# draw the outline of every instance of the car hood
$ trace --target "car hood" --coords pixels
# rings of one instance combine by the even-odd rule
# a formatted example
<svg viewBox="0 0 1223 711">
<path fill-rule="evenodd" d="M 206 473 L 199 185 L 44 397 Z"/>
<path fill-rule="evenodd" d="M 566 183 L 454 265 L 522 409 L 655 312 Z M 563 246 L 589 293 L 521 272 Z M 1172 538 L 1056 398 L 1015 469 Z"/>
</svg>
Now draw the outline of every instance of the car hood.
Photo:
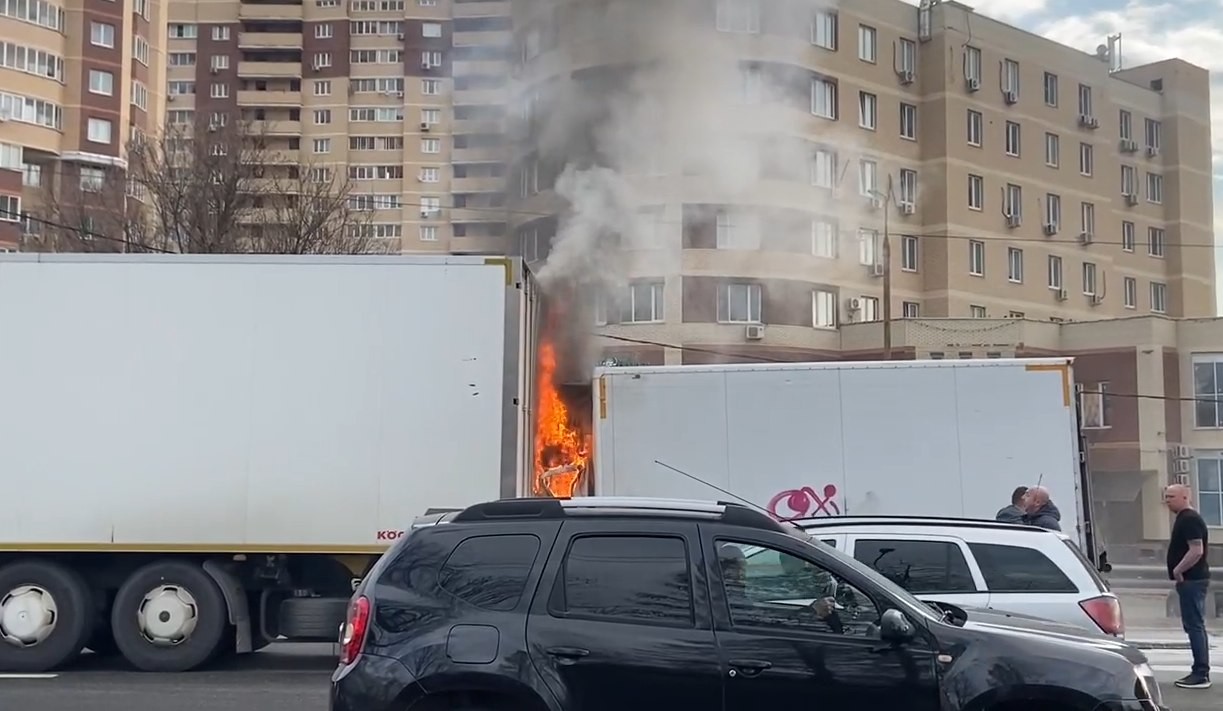
<svg viewBox="0 0 1223 711">
<path fill-rule="evenodd" d="M 988 634 L 1002 634 L 1026 637 L 1060 643 L 1086 645 L 1121 655 L 1134 664 L 1142 664 L 1148 661 L 1144 653 L 1136 647 L 1120 639 L 1101 633 L 1096 633 L 1082 627 L 1021 614 L 978 608 L 963 608 L 968 618 L 963 627 Z"/>
</svg>

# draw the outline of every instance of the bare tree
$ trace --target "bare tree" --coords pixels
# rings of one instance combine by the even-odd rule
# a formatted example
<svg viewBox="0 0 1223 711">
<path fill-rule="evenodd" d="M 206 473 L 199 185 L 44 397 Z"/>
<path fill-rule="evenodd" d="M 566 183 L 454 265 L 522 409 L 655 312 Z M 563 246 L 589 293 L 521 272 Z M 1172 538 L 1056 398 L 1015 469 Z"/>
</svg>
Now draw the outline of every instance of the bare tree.
<svg viewBox="0 0 1223 711">
<path fill-rule="evenodd" d="M 126 170 L 83 168 L 83 173 L 63 171 L 44 191 L 40 206 L 43 234 L 30 248 L 60 251 L 108 251 L 192 253 L 353 254 L 385 252 L 396 246 L 376 237 L 368 221 L 369 213 L 354 206 L 352 184 L 332 167 L 307 164 L 278 149 L 274 140 L 252 123 L 236 121 L 200 121 L 194 124 L 168 124 L 157 139 L 137 138 L 128 145 Z"/>
</svg>

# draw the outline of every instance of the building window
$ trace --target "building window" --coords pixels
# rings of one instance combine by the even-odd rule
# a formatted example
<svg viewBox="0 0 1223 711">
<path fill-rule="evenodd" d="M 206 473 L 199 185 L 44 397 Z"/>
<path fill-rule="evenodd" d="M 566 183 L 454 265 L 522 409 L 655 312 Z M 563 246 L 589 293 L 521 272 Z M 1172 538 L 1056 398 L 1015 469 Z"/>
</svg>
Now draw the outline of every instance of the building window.
<svg viewBox="0 0 1223 711">
<path fill-rule="evenodd" d="M 716 27 L 718 31 L 736 33 L 749 33 L 754 34 L 760 32 L 761 12 L 761 0 L 716 0 Z"/>
<path fill-rule="evenodd" d="M 979 319 L 988 318 L 988 313 L 986 307 L 981 305 L 970 305 L 970 314 L 971 318 Z"/>
<path fill-rule="evenodd" d="M 917 106 L 902 102 L 900 104 L 900 134 L 901 138 L 909 140 L 917 140 Z"/>
<path fill-rule="evenodd" d="M 876 197 L 878 193 L 878 163 L 870 159 L 859 159 L 859 190 L 861 195 L 865 197 Z"/>
<path fill-rule="evenodd" d="M 1167 288 L 1166 284 L 1156 282 L 1152 282 L 1150 286 L 1150 290 L 1151 312 L 1162 314 L 1167 312 Z"/>
<path fill-rule="evenodd" d="M 96 94 L 109 96 L 113 95 L 114 83 L 114 75 L 109 72 L 97 70 L 89 70 L 89 92 Z"/>
<path fill-rule="evenodd" d="M 829 80 L 816 78 L 812 82 L 811 113 L 819 117 L 836 120 L 837 116 L 837 86 L 835 82 Z"/>
<path fill-rule="evenodd" d="M 1133 120 L 1131 112 L 1122 108 L 1119 112 L 1119 138 L 1124 141 L 1132 140 L 1133 136 Z"/>
<path fill-rule="evenodd" d="M 969 275 L 984 277 L 985 273 L 985 245 L 984 241 L 978 240 L 970 240 L 968 245 L 969 251 Z"/>
<path fill-rule="evenodd" d="M 880 257 L 882 240 L 880 234 L 876 230 L 864 228 L 860 228 L 858 232 L 859 240 L 859 263 L 865 266 L 873 266 L 881 263 Z"/>
<path fill-rule="evenodd" d="M 313 152 L 316 154 L 330 153 L 331 143 L 331 138 L 317 138 L 313 140 Z"/>
<path fill-rule="evenodd" d="M 1061 205 L 1060 196 L 1056 194 L 1048 193 L 1045 199 L 1045 217 L 1044 226 L 1047 234 L 1054 234 L 1058 232 L 1060 228 L 1061 218 Z"/>
<path fill-rule="evenodd" d="M 1147 173 L 1147 181 L 1146 198 L 1148 202 L 1155 204 L 1162 204 L 1163 200 L 1163 176 L 1155 173 Z"/>
<path fill-rule="evenodd" d="M 112 130 L 113 126 L 111 121 L 103 119 L 89 118 L 87 125 L 87 137 L 89 141 L 102 144 L 110 144 L 112 140 Z"/>
<path fill-rule="evenodd" d="M 915 170 L 902 168 L 899 172 L 899 203 L 905 206 L 912 207 L 916 205 L 918 182 L 918 175 Z"/>
<path fill-rule="evenodd" d="M 831 291 L 817 290 L 813 292 L 812 316 L 814 328 L 835 328 L 837 324 L 837 294 Z"/>
<path fill-rule="evenodd" d="M 920 318 L 920 304 L 917 302 L 912 302 L 906 301 L 902 303 L 902 318 Z"/>
<path fill-rule="evenodd" d="M 968 205 L 969 209 L 980 211 L 984 208 L 984 180 L 982 176 L 970 174 L 968 177 Z"/>
<path fill-rule="evenodd" d="M 210 96 L 213 98 L 227 98 L 229 95 L 229 84 L 219 82 L 215 82 L 210 85 Z"/>
<path fill-rule="evenodd" d="M 423 79 L 421 86 L 422 95 L 431 96 L 440 94 L 440 81 L 435 79 Z"/>
<path fill-rule="evenodd" d="M 1005 125 L 1005 154 L 1016 157 L 1020 155 L 1021 131 L 1020 124 L 1016 122 L 1007 121 Z"/>
<path fill-rule="evenodd" d="M 837 157 L 834 152 L 823 148 L 817 148 L 814 153 L 811 169 L 811 182 L 813 186 L 829 189 L 836 187 L 837 171 Z"/>
<path fill-rule="evenodd" d="M 314 125 L 323 125 L 330 124 L 332 121 L 331 109 L 316 109 L 313 113 Z"/>
<path fill-rule="evenodd" d="M 1022 218 L 1022 187 L 1014 184 L 1008 184 L 1005 189 L 1005 202 L 1003 208 L 1004 215 L 1016 223 L 1021 222 Z"/>
<path fill-rule="evenodd" d="M 1107 398 L 1108 382 L 1101 382 L 1084 386 L 1080 394 L 1080 405 L 1082 416 L 1082 424 L 1084 428 L 1098 429 L 1111 427 L 1108 417 L 1108 405 Z"/>
<path fill-rule="evenodd" d="M 858 322 L 875 322 L 880 320 L 880 306 L 878 297 L 868 296 L 863 296 L 859 298 L 860 309 Z"/>
<path fill-rule="evenodd" d="M 901 258 L 902 256 L 901 265 L 903 271 L 913 272 L 917 272 L 919 268 L 919 244 L 917 236 L 907 235 L 901 236 Z"/>
<path fill-rule="evenodd" d="M 1089 85 L 1080 84 L 1078 88 L 1078 101 L 1079 115 L 1086 118 L 1094 117 L 1094 110 L 1092 89 Z"/>
<path fill-rule="evenodd" d="M 1054 107 L 1058 107 L 1058 76 L 1049 72 L 1045 72 L 1043 80 L 1044 101 L 1047 106 Z"/>
<path fill-rule="evenodd" d="M 1161 258 L 1165 256 L 1165 250 L 1166 238 L 1164 228 L 1149 227 L 1148 230 L 1148 252 L 1149 256 Z"/>
<path fill-rule="evenodd" d="M 1005 59 L 1003 64 L 1002 87 L 1002 91 L 1013 94 L 1017 99 L 1020 92 L 1020 67 L 1018 62 L 1010 59 Z"/>
<path fill-rule="evenodd" d="M 419 240 L 423 242 L 434 242 L 438 241 L 438 227 L 435 225 L 422 225 L 419 229 Z"/>
<path fill-rule="evenodd" d="M 422 23 L 421 27 L 422 37 L 429 38 L 442 38 L 442 25 L 439 23 Z"/>
<path fill-rule="evenodd" d="M 1125 308 L 1132 309 L 1136 308 L 1137 292 L 1137 280 L 1133 277 L 1124 277 L 1123 282 L 1123 303 Z"/>
<path fill-rule="evenodd" d="M 100 192 L 104 186 L 106 175 L 104 170 L 100 168 L 86 167 L 79 168 L 79 189 L 88 192 Z"/>
<path fill-rule="evenodd" d="M 872 63 L 876 63 L 877 59 L 877 33 L 874 27 L 863 25 L 859 25 L 858 32 L 858 56 L 861 61 Z"/>
<path fill-rule="evenodd" d="M 873 94 L 865 92 L 859 92 L 859 127 L 873 131 L 876 129 L 877 119 L 877 97 Z"/>
<path fill-rule="evenodd" d="M 1144 133 L 1145 135 L 1145 143 L 1149 153 L 1157 154 L 1162 145 L 1162 125 L 1160 121 L 1149 119 L 1145 119 Z"/>
<path fill-rule="evenodd" d="M 214 26 L 211 31 L 211 36 L 213 41 L 228 41 L 230 38 L 230 31 L 228 26 Z"/>
<path fill-rule="evenodd" d="M 979 87 L 982 77 L 982 55 L 980 49 L 970 45 L 966 45 L 964 49 L 965 53 L 963 63 L 964 77 L 967 82 L 975 84 Z"/>
<path fill-rule="evenodd" d="M 1136 170 L 1134 166 L 1121 164 L 1121 193 L 1123 197 L 1137 196 L 1136 179 Z"/>
<path fill-rule="evenodd" d="M 811 43 L 822 48 L 835 51 L 837 47 L 838 25 L 838 16 L 836 11 L 821 9 L 815 12 L 811 30 Z"/>
<path fill-rule="evenodd" d="M 1135 252 L 1136 234 L 1135 223 L 1128 221 L 1122 221 L 1122 233 L 1121 246 L 1123 251 L 1128 252 Z"/>
<path fill-rule="evenodd" d="M 628 302 L 625 306 L 621 321 L 625 323 L 660 323 L 664 321 L 664 282 L 657 280 L 635 282 L 630 285 L 628 291 Z"/>
<path fill-rule="evenodd" d="M 1205 457 L 1200 455 L 1196 457 L 1198 504 L 1199 513 L 1208 525 L 1215 527 L 1223 526 L 1223 473 L 1223 452 L 1213 456 Z"/>
<path fill-rule="evenodd" d="M 1048 257 L 1047 274 L 1048 289 L 1059 290 L 1063 289 L 1063 266 L 1061 256 L 1051 255 Z"/>
<path fill-rule="evenodd" d="M 1081 234 L 1089 238 L 1094 235 L 1095 217 L 1094 203 L 1083 202 L 1081 205 Z"/>
<path fill-rule="evenodd" d="M 441 143 L 440 139 L 434 138 L 425 138 L 421 140 L 421 152 L 424 154 L 440 154 L 441 150 Z"/>
<path fill-rule="evenodd" d="M 1022 249 L 1012 247 L 1008 249 L 1008 281 L 1015 283 L 1023 283 L 1023 276 L 1024 266 Z"/>
<path fill-rule="evenodd" d="M 1049 133 L 1045 133 L 1045 164 L 1049 167 L 1057 168 L 1060 164 L 1060 138 L 1057 134 Z"/>
<path fill-rule="evenodd" d="M 983 115 L 977 111 L 970 109 L 967 112 L 966 139 L 969 146 L 981 147 L 983 144 Z"/>
<path fill-rule="evenodd" d="M 838 237 L 839 231 L 838 224 L 834 221 L 818 218 L 812 221 L 812 242 L 811 251 L 814 256 L 831 259 L 836 259 L 838 252 Z"/>
<path fill-rule="evenodd" d="M 1081 143 L 1079 155 L 1079 171 L 1081 175 L 1089 177 L 1093 175 L 1094 171 L 1094 151 L 1092 145 L 1085 143 Z"/>
<path fill-rule="evenodd" d="M 19 222 L 22 217 L 20 197 L 12 195 L 0 194 L 0 221 L 13 222 Z"/>
<path fill-rule="evenodd" d="M 1097 271 L 1095 263 L 1084 262 L 1082 266 L 1082 291 L 1084 295 L 1093 296 L 1097 295 L 1096 286 L 1096 281 Z"/>
<path fill-rule="evenodd" d="M 1195 410 L 1195 427 L 1205 429 L 1223 429 L 1223 354 L 1194 354 L 1193 359 L 1193 370 Z"/>
<path fill-rule="evenodd" d="M 110 48 L 115 48 L 115 26 L 109 24 L 96 22 L 91 22 L 90 29 L 91 36 L 90 37 L 91 44 L 101 47 Z"/>
<path fill-rule="evenodd" d="M 722 286 L 718 291 L 717 320 L 722 323 L 762 323 L 762 292 L 760 284 L 729 283 Z"/>
</svg>

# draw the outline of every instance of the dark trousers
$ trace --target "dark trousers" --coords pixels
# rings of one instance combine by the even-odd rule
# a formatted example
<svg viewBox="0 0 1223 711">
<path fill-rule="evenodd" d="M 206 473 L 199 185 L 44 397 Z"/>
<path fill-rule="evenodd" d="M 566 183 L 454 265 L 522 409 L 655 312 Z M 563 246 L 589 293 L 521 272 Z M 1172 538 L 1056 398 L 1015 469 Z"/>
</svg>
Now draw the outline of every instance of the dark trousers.
<svg viewBox="0 0 1223 711">
<path fill-rule="evenodd" d="M 1181 619 L 1183 628 L 1187 635 L 1193 657 L 1192 674 L 1209 677 L 1209 639 L 1205 624 L 1205 603 L 1208 590 L 1209 580 L 1186 580 L 1175 585 L 1178 594 Z"/>
</svg>

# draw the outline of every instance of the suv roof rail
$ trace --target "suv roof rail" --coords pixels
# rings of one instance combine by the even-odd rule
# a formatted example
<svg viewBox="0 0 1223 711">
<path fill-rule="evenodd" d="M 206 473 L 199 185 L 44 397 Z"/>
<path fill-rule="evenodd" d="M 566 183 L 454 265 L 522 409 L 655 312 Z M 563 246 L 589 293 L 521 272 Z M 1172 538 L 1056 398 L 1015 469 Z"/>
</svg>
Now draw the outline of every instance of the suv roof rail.
<svg viewBox="0 0 1223 711">
<path fill-rule="evenodd" d="M 906 525 L 932 525 L 971 527 L 986 527 L 1033 532 L 1039 532 L 1048 530 L 1035 526 L 1002 522 L 992 519 L 939 516 L 905 515 L 843 515 L 845 516 L 791 519 L 792 522 L 805 529 L 845 525 L 863 525 L 872 523 Z"/>
<path fill-rule="evenodd" d="M 732 502 L 638 497 L 600 497 L 596 496 L 565 499 L 545 498 L 524 498 L 504 499 L 475 504 L 454 515 L 449 521 L 455 523 L 494 520 L 521 519 L 560 519 L 575 515 L 652 515 L 714 519 L 728 524 L 768 530 L 785 531 L 780 523 L 765 514 L 742 504 Z"/>
</svg>

